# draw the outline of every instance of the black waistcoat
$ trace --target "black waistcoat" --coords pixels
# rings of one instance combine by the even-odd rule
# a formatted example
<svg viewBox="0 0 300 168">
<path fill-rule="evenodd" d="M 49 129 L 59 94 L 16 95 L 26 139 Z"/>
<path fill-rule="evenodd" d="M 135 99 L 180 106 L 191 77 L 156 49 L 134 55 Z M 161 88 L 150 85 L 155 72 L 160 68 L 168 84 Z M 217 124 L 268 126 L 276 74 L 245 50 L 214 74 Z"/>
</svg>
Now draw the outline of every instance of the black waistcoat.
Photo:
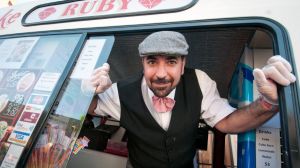
<svg viewBox="0 0 300 168">
<path fill-rule="evenodd" d="M 149 111 L 144 102 L 141 91 L 141 82 L 142 76 L 121 82 L 118 82 L 118 89 L 121 105 L 121 115 L 120 124 L 127 130 L 128 136 L 128 142 L 127 146 L 129 151 L 129 158 L 134 168 L 185 168 L 192 167 L 192 161 L 195 154 L 195 139 L 199 122 L 202 97 L 201 91 L 197 79 L 196 75 L 194 70 L 185 69 L 185 72 L 176 88 L 175 99 L 176 103 L 173 109 L 170 123 L 168 131 L 163 130 L 152 116 Z"/>
</svg>

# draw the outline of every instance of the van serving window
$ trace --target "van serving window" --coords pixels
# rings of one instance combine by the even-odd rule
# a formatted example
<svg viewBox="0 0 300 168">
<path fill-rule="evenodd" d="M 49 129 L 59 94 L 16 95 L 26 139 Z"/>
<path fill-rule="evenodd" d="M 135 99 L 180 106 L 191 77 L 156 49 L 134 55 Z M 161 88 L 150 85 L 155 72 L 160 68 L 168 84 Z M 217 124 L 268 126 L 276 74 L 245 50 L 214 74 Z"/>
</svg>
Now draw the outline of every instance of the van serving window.
<svg viewBox="0 0 300 168">
<path fill-rule="evenodd" d="M 256 93 L 252 91 L 253 78 L 252 73 L 253 68 L 261 66 L 267 58 L 273 55 L 273 50 L 272 39 L 268 31 L 253 27 L 233 27 L 229 28 L 185 29 L 179 31 L 184 34 L 190 46 L 189 53 L 187 60 L 187 67 L 192 68 L 200 69 L 206 72 L 218 85 L 218 89 L 222 97 L 229 98 L 232 105 L 236 107 L 240 104 L 245 104 L 257 97 Z M 119 122 L 110 117 L 96 116 L 87 116 L 79 137 L 87 136 L 90 140 L 88 149 L 84 150 L 71 158 L 68 167 L 83 166 L 88 166 L 93 167 L 99 165 L 106 167 L 125 167 L 128 154 L 126 147 L 126 133 L 120 126 Z M 124 33 L 119 32 L 115 34 L 115 42 L 109 57 L 108 62 L 111 68 L 110 73 L 111 79 L 116 82 L 142 72 L 142 67 L 140 58 L 137 47 L 142 40 L 152 32 Z M 227 161 L 224 163 L 223 153 L 226 152 L 222 143 L 225 136 L 215 131 L 215 140 L 213 141 L 213 136 L 211 132 L 203 131 L 199 131 L 199 137 L 204 136 L 198 142 L 205 144 L 207 143 L 206 150 L 199 150 L 197 153 L 198 164 L 203 165 L 222 164 L 230 167 L 237 166 L 237 141 L 236 136 L 232 135 L 226 137 L 227 142 L 225 146 L 229 149 L 225 155 Z M 256 148 L 258 149 L 257 156 L 267 156 L 267 158 L 262 157 L 258 157 L 259 162 L 266 162 L 272 164 L 281 164 L 281 151 L 276 147 L 281 145 L 277 142 L 269 142 L 268 145 L 275 147 L 268 149 L 274 153 L 271 157 L 268 152 L 264 152 L 263 146 L 259 146 L 255 147 L 255 143 L 252 143 L 252 153 Z M 278 121 L 272 131 L 272 135 L 276 135 L 271 139 L 280 139 L 279 132 L 280 123 Z M 113 159 L 113 162 L 106 162 L 107 158 Z M 95 161 L 86 163 L 87 158 Z M 261 129 L 257 132 L 262 132 L 266 130 Z M 260 135 L 263 140 L 265 135 Z M 218 152 L 213 152 L 214 147 Z M 265 142 L 258 143 L 265 145 Z M 117 155 L 112 157 L 111 154 Z M 208 138 L 210 142 L 206 142 Z"/>
<path fill-rule="evenodd" d="M 185 36 L 189 45 L 188 68 L 204 70 L 216 83 L 221 97 L 227 98 L 233 107 L 240 107 L 249 103 L 259 96 L 253 87 L 252 69 L 256 67 L 260 68 L 271 55 L 280 54 L 292 64 L 294 71 L 298 56 L 293 63 L 292 46 L 297 46 L 297 38 L 288 24 L 281 22 L 282 15 L 277 18 L 276 12 L 264 11 L 268 17 L 258 12 L 255 18 L 252 13 L 243 12 L 244 8 L 233 6 L 232 12 L 223 12 L 232 9 L 224 4 L 212 7 L 217 4 L 193 0 L 96 0 L 86 1 L 75 0 L 47 3 L 40 2 L 38 6 L 29 5 L 23 9 L 15 7 L 0 11 L 0 27 L 1 31 L 0 48 L 0 127 L 0 166 L 12 165 L 10 158 L 14 158 L 12 167 L 40 167 L 56 164 L 55 167 L 116 167 L 125 167 L 128 154 L 126 146 L 128 134 L 112 116 L 102 116 L 94 114 L 86 115 L 94 93 L 83 89 L 84 79 L 89 78 L 92 69 L 101 66 L 105 61 L 110 64 L 110 76 L 113 82 L 117 82 L 135 74 L 139 74 L 143 71 L 140 57 L 137 49 L 140 42 L 151 33 L 162 30 L 172 30 L 180 32 Z M 299 119 L 299 92 L 295 83 L 287 87 L 278 87 L 280 111 L 273 120 L 250 134 L 249 143 L 252 151 L 239 150 L 249 155 L 256 152 L 254 164 L 262 164 L 269 167 L 293 167 L 290 165 L 299 165 Z M 237 140 L 235 135 L 229 135 L 225 140 L 225 135 L 211 128 L 204 123 L 198 125 L 206 130 L 198 131 L 199 135 L 200 149 L 196 156 L 199 165 L 212 165 L 216 167 L 244 167 L 237 165 L 238 159 L 243 160 L 244 155 L 237 156 L 237 144 L 246 144 Z M 23 108 L 29 105 L 39 105 L 37 103 L 46 103 L 43 110 L 36 108 Z M 27 96 L 13 95 L 20 92 Z M 144 15 L 135 20 L 131 17 Z M 33 128 L 31 122 L 37 123 Z M 39 160 L 42 156 L 46 161 Z M 35 114 L 38 109 L 41 114 Z"/>
</svg>

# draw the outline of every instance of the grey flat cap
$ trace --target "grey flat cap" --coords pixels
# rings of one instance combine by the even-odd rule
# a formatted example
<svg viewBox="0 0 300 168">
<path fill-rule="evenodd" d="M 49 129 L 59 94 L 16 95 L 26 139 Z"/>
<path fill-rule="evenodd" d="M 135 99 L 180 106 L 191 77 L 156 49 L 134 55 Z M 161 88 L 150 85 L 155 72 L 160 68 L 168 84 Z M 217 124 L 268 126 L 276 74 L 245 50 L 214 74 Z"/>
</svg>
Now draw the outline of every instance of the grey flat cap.
<svg viewBox="0 0 300 168">
<path fill-rule="evenodd" d="M 181 33 L 173 31 L 159 31 L 161 32 L 156 32 L 151 34 L 147 37 L 140 43 L 138 48 L 140 56 L 143 57 L 143 56 L 159 54 L 167 55 L 184 56 L 188 54 L 188 49 L 189 47 L 184 36 Z"/>
</svg>

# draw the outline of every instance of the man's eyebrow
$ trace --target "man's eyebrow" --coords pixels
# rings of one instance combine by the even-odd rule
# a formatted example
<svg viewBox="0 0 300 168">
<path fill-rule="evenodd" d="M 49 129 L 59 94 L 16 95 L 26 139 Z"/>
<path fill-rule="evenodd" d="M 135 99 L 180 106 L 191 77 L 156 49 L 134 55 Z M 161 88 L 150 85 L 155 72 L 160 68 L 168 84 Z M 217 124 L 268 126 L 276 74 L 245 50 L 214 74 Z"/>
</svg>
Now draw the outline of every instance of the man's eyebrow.
<svg viewBox="0 0 300 168">
<path fill-rule="evenodd" d="M 178 56 L 166 56 L 166 59 L 169 60 L 174 59 L 178 59 Z"/>
<path fill-rule="evenodd" d="M 151 55 L 150 55 L 146 57 L 147 60 L 152 59 L 157 59 L 157 56 Z"/>
</svg>

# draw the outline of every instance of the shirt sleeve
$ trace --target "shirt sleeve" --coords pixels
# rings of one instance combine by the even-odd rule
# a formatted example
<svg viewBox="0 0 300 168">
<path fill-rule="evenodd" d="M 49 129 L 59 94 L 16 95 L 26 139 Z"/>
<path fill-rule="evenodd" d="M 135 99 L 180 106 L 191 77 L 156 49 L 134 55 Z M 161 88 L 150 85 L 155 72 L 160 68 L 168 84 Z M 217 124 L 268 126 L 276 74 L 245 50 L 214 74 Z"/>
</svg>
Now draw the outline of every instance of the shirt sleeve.
<svg viewBox="0 0 300 168">
<path fill-rule="evenodd" d="M 94 111 L 96 114 L 104 116 L 108 115 L 119 121 L 120 121 L 120 112 L 121 114 L 120 102 L 118 92 L 117 85 L 115 82 L 113 85 L 104 92 L 100 94 L 98 94 L 98 98 L 97 105 L 96 109 Z"/>
<path fill-rule="evenodd" d="M 220 97 L 219 92 L 218 93 L 216 82 L 211 79 L 206 73 L 200 70 L 195 70 L 198 81 L 203 97 L 201 105 L 201 116 L 206 122 L 206 123 L 212 127 L 214 127 L 217 123 L 228 115 L 232 113 L 235 109 L 229 105 L 228 100 Z"/>
</svg>

